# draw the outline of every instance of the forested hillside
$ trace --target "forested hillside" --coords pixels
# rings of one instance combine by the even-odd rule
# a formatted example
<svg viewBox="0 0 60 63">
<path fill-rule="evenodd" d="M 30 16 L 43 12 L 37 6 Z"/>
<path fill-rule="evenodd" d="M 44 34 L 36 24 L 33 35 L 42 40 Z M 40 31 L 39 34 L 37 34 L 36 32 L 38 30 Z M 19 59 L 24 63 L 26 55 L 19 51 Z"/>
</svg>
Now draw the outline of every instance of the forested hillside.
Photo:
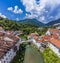
<svg viewBox="0 0 60 63">
<path fill-rule="evenodd" d="M 41 22 L 36 19 L 23 19 L 25 20 L 21 20 L 18 22 L 24 24 L 22 23 L 26 24 L 29 24 L 39 26 L 45 26 L 45 24 Z"/>
<path fill-rule="evenodd" d="M 16 21 L 10 20 L 0 17 L 0 27 L 1 25 L 4 29 L 9 30 L 22 30 L 22 28 L 26 28 L 27 26 L 27 28 L 32 27 L 39 27 L 37 26 L 33 24 L 34 25 L 25 23 L 20 23 Z"/>
<path fill-rule="evenodd" d="M 1 26 L 6 30 L 20 30 L 24 32 L 24 34 L 28 35 L 29 33 L 34 32 L 35 32 L 35 31 L 39 33 L 39 35 L 43 34 L 47 31 L 47 27 L 43 27 L 41 28 L 43 29 L 38 29 L 42 27 L 37 26 L 36 24 L 26 23 L 21 23 L 16 21 L 10 20 L 3 18 L 0 17 L 0 26 Z"/>
</svg>

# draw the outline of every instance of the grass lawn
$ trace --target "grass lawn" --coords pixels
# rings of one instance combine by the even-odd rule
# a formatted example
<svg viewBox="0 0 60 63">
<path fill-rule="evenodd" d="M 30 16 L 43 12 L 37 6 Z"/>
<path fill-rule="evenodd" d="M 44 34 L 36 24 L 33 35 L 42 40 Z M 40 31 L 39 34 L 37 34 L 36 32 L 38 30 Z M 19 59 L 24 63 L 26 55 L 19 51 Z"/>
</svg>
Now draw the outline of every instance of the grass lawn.
<svg viewBox="0 0 60 63">
<path fill-rule="evenodd" d="M 29 46 L 26 47 L 26 50 L 24 59 L 24 63 L 44 63 L 44 60 L 41 53 L 37 50 L 39 49 L 34 48 L 34 47 L 29 45 Z"/>
<path fill-rule="evenodd" d="M 60 59 L 50 48 L 46 48 L 44 52 L 43 51 L 43 56 L 45 60 L 45 63 L 60 63 Z"/>
</svg>

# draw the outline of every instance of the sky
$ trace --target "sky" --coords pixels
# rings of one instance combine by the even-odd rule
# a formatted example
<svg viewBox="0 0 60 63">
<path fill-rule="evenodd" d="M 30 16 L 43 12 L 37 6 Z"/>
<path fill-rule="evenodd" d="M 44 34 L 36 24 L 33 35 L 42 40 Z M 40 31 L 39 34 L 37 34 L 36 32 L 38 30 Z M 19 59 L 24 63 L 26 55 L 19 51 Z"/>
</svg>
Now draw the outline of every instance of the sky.
<svg viewBox="0 0 60 63">
<path fill-rule="evenodd" d="M 0 0 L 0 16 L 4 18 L 7 18 L 13 20 L 17 20 L 17 21 L 25 19 L 36 19 L 41 22 L 46 23 L 51 22 L 49 21 L 55 20 L 60 18 L 60 0 Z"/>
</svg>

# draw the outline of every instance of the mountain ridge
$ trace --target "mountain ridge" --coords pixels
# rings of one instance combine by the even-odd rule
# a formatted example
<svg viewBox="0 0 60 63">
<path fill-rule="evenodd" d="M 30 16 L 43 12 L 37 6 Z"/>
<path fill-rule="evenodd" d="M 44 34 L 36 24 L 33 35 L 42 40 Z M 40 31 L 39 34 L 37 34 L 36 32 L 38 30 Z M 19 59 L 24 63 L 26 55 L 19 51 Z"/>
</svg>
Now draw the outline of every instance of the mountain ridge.
<svg viewBox="0 0 60 63">
<path fill-rule="evenodd" d="M 53 26 L 53 25 L 58 23 L 59 24 L 60 23 L 60 19 L 54 20 L 46 24 L 45 24 L 41 22 L 36 19 L 27 19 L 23 20 L 20 20 L 19 23 L 30 24 L 34 25 L 33 24 L 40 26 Z"/>
<path fill-rule="evenodd" d="M 26 24 L 30 24 L 40 26 L 45 26 L 45 24 L 41 22 L 36 19 L 24 19 L 26 20 L 21 20 L 17 22 L 24 24 L 22 23 Z"/>
<path fill-rule="evenodd" d="M 60 23 L 60 18 L 56 20 L 54 20 L 44 25 L 50 26 L 53 26 L 58 23 Z"/>
</svg>

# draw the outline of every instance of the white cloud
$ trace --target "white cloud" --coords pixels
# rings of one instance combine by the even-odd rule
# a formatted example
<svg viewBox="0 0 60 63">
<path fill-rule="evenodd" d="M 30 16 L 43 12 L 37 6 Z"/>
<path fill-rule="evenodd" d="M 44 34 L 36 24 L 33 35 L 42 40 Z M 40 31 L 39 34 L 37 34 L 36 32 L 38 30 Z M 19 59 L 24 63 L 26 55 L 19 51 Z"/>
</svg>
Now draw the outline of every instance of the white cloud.
<svg viewBox="0 0 60 63">
<path fill-rule="evenodd" d="M 51 19 L 55 17 L 51 16 L 49 18 Z"/>
<path fill-rule="evenodd" d="M 14 12 L 16 14 L 20 14 L 24 12 L 20 9 L 19 8 L 17 5 L 13 8 L 11 7 L 8 8 L 8 10 Z"/>
<path fill-rule="evenodd" d="M 32 14 L 26 14 L 26 17 L 24 18 L 32 18 L 30 19 L 35 18 L 39 17 L 35 14 L 31 13 Z"/>
<path fill-rule="evenodd" d="M 17 5 L 16 5 L 13 12 L 17 14 L 20 13 L 20 14 L 24 12 L 20 9 L 19 9 Z"/>
<path fill-rule="evenodd" d="M 59 19 L 60 17 L 60 13 L 58 13 L 55 17 L 55 19 Z"/>
<path fill-rule="evenodd" d="M 1 13 L 0 12 L 0 16 L 4 18 L 8 18 L 6 16 Z"/>
<path fill-rule="evenodd" d="M 17 21 L 19 21 L 19 18 L 16 18 Z"/>
<path fill-rule="evenodd" d="M 42 15 L 40 18 L 41 21 L 44 21 L 45 19 L 44 15 L 43 17 Z"/>
<path fill-rule="evenodd" d="M 58 0 L 39 0 L 37 5 L 37 1 L 35 0 L 21 0 L 23 4 L 25 7 L 26 12 L 30 12 L 30 14 L 25 15 L 31 18 L 35 18 L 34 17 L 38 19 L 39 18 L 43 19 L 41 20 L 43 21 L 44 18 L 48 17 L 47 16 L 48 14 L 50 18 L 50 14 L 56 10 L 54 9 L 58 10 L 56 9 L 60 4 L 60 0 L 56 1 Z M 43 18 L 41 18 L 42 15 L 43 16 L 45 17 Z M 44 15 L 44 14 L 45 14 L 46 15 Z M 48 19 L 49 18 L 47 18 L 47 19 Z"/>
<path fill-rule="evenodd" d="M 58 9 L 58 12 L 56 16 L 55 15 L 55 19 L 59 19 L 60 17 L 60 9 Z"/>
<path fill-rule="evenodd" d="M 9 7 L 8 10 L 11 11 L 14 9 L 11 7 Z"/>
</svg>

